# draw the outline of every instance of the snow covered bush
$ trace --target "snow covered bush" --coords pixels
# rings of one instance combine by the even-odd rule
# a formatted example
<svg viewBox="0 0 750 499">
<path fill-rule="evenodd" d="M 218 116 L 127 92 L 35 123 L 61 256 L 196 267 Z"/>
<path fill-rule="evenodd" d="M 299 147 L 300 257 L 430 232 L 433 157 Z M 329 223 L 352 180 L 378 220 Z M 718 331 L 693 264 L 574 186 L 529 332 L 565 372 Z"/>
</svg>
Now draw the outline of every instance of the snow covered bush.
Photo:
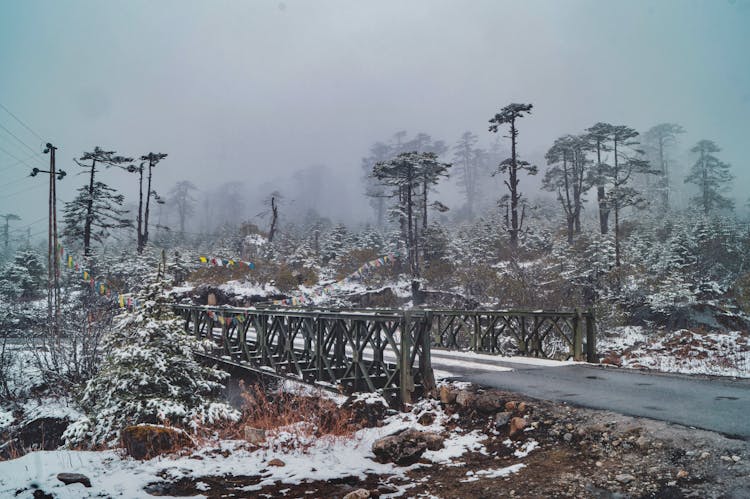
<svg viewBox="0 0 750 499">
<path fill-rule="evenodd" d="M 91 422 L 79 421 L 67 435 L 67 446 L 82 446 L 117 445 L 120 429 L 133 424 L 163 422 L 195 429 L 202 425 L 237 419 L 240 414 L 228 405 L 217 400 L 223 389 L 222 382 L 229 374 L 215 368 L 202 365 L 194 358 L 194 352 L 207 347 L 205 343 L 183 332 L 181 322 L 170 309 L 161 284 L 155 284 L 147 287 L 139 299 L 139 309 L 116 317 L 111 333 L 105 339 L 106 355 L 96 376 L 89 380 L 82 394 L 81 403 Z"/>
</svg>

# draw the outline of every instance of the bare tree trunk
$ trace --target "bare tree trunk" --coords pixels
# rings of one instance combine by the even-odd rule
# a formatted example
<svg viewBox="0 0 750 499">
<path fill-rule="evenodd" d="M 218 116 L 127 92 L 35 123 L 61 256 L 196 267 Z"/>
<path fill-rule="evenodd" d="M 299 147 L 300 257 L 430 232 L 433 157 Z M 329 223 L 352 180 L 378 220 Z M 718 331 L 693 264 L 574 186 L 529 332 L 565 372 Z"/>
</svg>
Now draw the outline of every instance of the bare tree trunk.
<svg viewBox="0 0 750 499">
<path fill-rule="evenodd" d="M 139 170 L 139 202 L 137 224 L 137 250 L 139 254 L 143 251 L 144 244 L 142 228 L 142 220 L 143 198 L 142 194 L 143 172 L 143 164 L 141 163 Z"/>
<path fill-rule="evenodd" d="M 602 178 L 603 176 L 603 172 L 601 160 L 601 140 L 597 138 L 597 172 L 598 176 L 597 185 L 597 197 L 599 209 L 600 230 L 601 234 L 607 234 L 608 228 L 609 207 L 607 205 L 605 194 L 605 190 Z"/>
<path fill-rule="evenodd" d="M 94 183 L 96 159 L 92 159 L 92 163 L 90 173 L 90 179 L 88 192 L 90 197 L 87 201 L 86 214 L 84 228 L 84 256 L 90 256 L 90 250 L 91 228 L 93 220 L 93 205 Z"/>
</svg>

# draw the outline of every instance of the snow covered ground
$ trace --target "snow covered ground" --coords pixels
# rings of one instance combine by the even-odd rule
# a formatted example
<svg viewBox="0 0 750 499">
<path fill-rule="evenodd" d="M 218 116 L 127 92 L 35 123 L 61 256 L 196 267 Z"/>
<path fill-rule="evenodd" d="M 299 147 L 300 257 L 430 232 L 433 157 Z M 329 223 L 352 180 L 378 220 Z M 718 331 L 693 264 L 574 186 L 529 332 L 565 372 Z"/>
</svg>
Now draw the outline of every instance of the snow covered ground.
<svg viewBox="0 0 750 499">
<path fill-rule="evenodd" d="M 741 331 L 721 332 L 698 332 L 687 330 L 681 330 L 670 332 L 647 332 L 644 328 L 632 327 L 618 328 L 599 340 L 597 349 L 604 362 L 618 365 L 628 368 L 645 368 L 666 372 L 750 378 L 750 333 Z"/>
<path fill-rule="evenodd" d="M 244 488 L 248 493 L 276 483 L 297 484 L 314 480 L 329 480 L 353 476 L 363 479 L 367 474 L 390 475 L 401 478 L 408 471 L 424 464 L 403 467 L 375 462 L 370 448 L 376 439 L 403 429 L 417 427 L 422 430 L 441 432 L 449 418 L 435 401 L 421 401 L 424 407 L 409 413 L 400 413 L 387 418 L 383 427 L 360 430 L 352 438 L 323 438 L 306 442 L 305 451 L 287 444 L 300 436 L 282 430 L 272 435 L 263 447 L 254 449 L 242 441 L 219 441 L 187 455 L 159 457 L 143 462 L 124 456 L 117 450 L 99 452 L 62 450 L 33 452 L 14 460 L 0 462 L 0 497 L 31 497 L 36 487 L 59 498 L 76 498 L 110 496 L 145 497 L 144 487 L 166 481 L 172 482 L 187 477 L 198 480 L 202 477 L 232 475 L 260 475 L 259 483 Z M 488 436 L 478 431 L 464 432 L 459 428 L 452 430 L 442 450 L 425 452 L 423 457 L 430 462 L 461 466 L 461 456 L 468 451 L 485 452 L 483 441 Z M 538 446 L 532 438 L 517 442 L 508 441 L 507 446 L 516 447 L 515 455 L 519 462 L 507 467 L 479 471 L 482 475 L 498 477 L 517 472 L 525 466 L 521 461 Z M 60 472 L 82 473 L 91 479 L 92 487 L 86 488 L 80 484 L 65 485 L 56 478 Z M 416 423 L 420 409 L 430 410 L 438 415 L 430 425 L 424 426 Z M 267 464 L 274 459 L 280 459 L 285 465 L 275 466 Z M 397 495 L 406 493 L 403 485 L 396 485 Z M 467 473 L 467 480 L 478 479 L 475 475 Z"/>
</svg>

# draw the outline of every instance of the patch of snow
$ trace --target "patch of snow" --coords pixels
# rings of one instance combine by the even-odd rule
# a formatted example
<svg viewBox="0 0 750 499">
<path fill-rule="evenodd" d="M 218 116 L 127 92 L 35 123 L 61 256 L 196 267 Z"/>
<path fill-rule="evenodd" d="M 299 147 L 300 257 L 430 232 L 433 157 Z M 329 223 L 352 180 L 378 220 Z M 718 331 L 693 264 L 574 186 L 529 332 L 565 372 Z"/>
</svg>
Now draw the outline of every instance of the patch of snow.
<svg viewBox="0 0 750 499">
<path fill-rule="evenodd" d="M 0 431 L 6 427 L 11 425 L 14 421 L 13 412 L 9 410 L 7 411 L 0 409 Z"/>
</svg>

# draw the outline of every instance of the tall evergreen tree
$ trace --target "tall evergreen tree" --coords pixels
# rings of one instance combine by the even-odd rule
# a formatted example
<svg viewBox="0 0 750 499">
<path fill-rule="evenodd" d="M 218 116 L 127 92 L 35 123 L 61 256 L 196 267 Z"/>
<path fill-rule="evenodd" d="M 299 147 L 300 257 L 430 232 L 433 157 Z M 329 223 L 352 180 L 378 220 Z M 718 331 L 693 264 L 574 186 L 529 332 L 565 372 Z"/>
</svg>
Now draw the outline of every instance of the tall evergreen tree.
<svg viewBox="0 0 750 499">
<path fill-rule="evenodd" d="M 453 160 L 455 165 L 459 166 L 457 173 L 458 181 L 459 185 L 463 190 L 466 201 L 466 211 L 469 218 L 473 218 L 479 190 L 479 157 L 477 153 L 476 145 L 478 141 L 477 135 L 469 131 L 465 131 L 462 135 L 453 148 L 454 152 Z"/>
<path fill-rule="evenodd" d="M 92 185 L 82 186 L 78 189 L 75 198 L 64 205 L 64 222 L 63 237 L 73 241 L 83 241 L 84 255 L 90 255 L 91 240 L 102 244 L 112 229 L 133 228 L 133 222 L 127 217 L 128 211 L 123 208 L 124 196 L 102 182 L 96 181 Z"/>
<path fill-rule="evenodd" d="M 613 125 L 606 123 L 600 122 L 587 129 L 589 139 L 592 143 L 597 154 L 597 160 L 594 180 L 597 187 L 597 200 L 599 213 L 600 231 L 602 235 L 608 233 L 608 224 L 610 209 L 607 203 L 605 184 L 605 165 L 602 160 L 602 153 L 609 151 L 608 143 L 613 130 Z"/>
<path fill-rule="evenodd" d="M 391 155 L 391 147 L 382 142 L 376 142 L 371 146 L 369 156 L 362 159 L 363 178 L 363 182 L 365 186 L 365 193 L 369 198 L 369 203 L 375 213 L 376 226 L 381 227 L 384 225 L 386 208 L 385 203 L 387 197 L 383 185 L 371 176 L 372 170 L 375 164 L 379 162 L 386 161 Z"/>
<path fill-rule="evenodd" d="M 161 160 L 167 157 L 167 153 L 155 153 L 151 152 L 146 155 L 140 157 L 141 161 L 148 163 L 147 190 L 145 212 L 143 218 L 143 228 L 142 232 L 139 230 L 140 238 L 139 251 L 142 251 L 143 247 L 147 244 L 149 236 L 148 230 L 149 226 L 150 200 L 153 198 L 157 203 L 164 203 L 155 191 L 151 188 L 152 184 L 152 174 L 153 170 Z M 142 206 L 142 190 L 141 192 L 141 198 L 139 206 L 139 229 L 141 225 L 140 221 L 141 215 L 140 207 Z M 142 171 L 141 173 L 141 183 L 142 181 Z M 141 166 L 144 167 L 142 162 Z"/>
<path fill-rule="evenodd" d="M 676 141 L 676 136 L 685 132 L 682 126 L 672 123 L 661 123 L 649 129 L 644 135 L 644 143 L 649 146 L 653 154 L 652 169 L 658 172 L 659 177 L 656 189 L 660 198 L 660 204 L 663 209 L 669 209 L 670 205 L 670 192 L 671 188 L 670 169 L 670 163 L 668 155 L 669 146 L 673 145 Z"/>
<path fill-rule="evenodd" d="M 101 243 L 101 237 L 109 228 L 122 228 L 130 226 L 123 217 L 126 212 L 121 209 L 123 196 L 114 194 L 116 190 L 103 183 L 95 180 L 98 164 L 108 167 L 133 168 L 125 165 L 132 162 L 132 158 L 116 155 L 116 151 L 106 151 L 96 146 L 92 152 L 84 152 L 80 158 L 74 161 L 85 170 L 88 170 L 89 178 L 88 185 L 79 189 L 78 194 L 74 200 L 66 204 L 65 235 L 75 239 L 82 238 L 84 254 L 89 256 L 93 228 L 98 228 L 101 232 L 93 238 Z M 91 164 L 83 164 L 89 160 Z M 66 214 L 70 209 L 71 215 Z M 76 220 L 75 216 L 82 217 Z"/>
<path fill-rule="evenodd" d="M 518 132 L 516 120 L 530 114 L 533 104 L 527 104 L 512 103 L 506 106 L 490 120 L 489 132 L 497 133 L 502 125 L 509 125 L 511 146 L 511 157 L 504 160 L 498 166 L 498 173 L 507 173 L 508 177 L 504 182 L 509 191 L 509 200 L 511 216 L 509 230 L 511 243 L 515 248 L 518 243 L 518 234 L 523 225 L 523 216 L 519 219 L 518 207 L 522 196 L 518 188 L 520 180 L 519 173 L 524 169 L 531 175 L 535 175 L 538 168 L 526 161 L 520 160 L 517 148 L 517 140 Z"/>
<path fill-rule="evenodd" d="M 622 209 L 629 207 L 643 208 L 647 203 L 641 192 L 632 187 L 631 182 L 635 174 L 649 174 L 654 172 L 649 167 L 648 162 L 643 159 L 643 151 L 638 148 L 639 143 L 636 139 L 638 132 L 630 127 L 620 125 L 611 127 L 610 138 L 612 142 L 613 164 L 607 166 L 603 169 L 605 181 L 609 183 L 610 188 L 606 198 L 607 205 L 612 209 L 615 217 L 615 264 L 618 270 L 621 266 L 621 249 L 620 216 Z"/>
<path fill-rule="evenodd" d="M 698 188 L 700 193 L 692 199 L 696 205 L 701 207 L 705 215 L 716 209 L 733 209 L 734 203 L 731 199 L 724 197 L 721 193 L 726 191 L 727 185 L 734 177 L 729 171 L 730 165 L 719 160 L 714 154 L 722 150 L 711 140 L 700 140 L 690 151 L 698 155 L 697 161 L 692 167 L 688 175 L 685 179 L 685 183 L 694 183 Z"/>
<path fill-rule="evenodd" d="M 170 191 L 170 200 L 172 205 L 176 208 L 179 220 L 181 238 L 184 237 L 185 226 L 185 222 L 188 216 L 192 215 L 195 211 L 195 198 L 191 195 L 191 191 L 197 190 L 196 186 L 190 181 L 184 180 L 176 183 Z"/>
<path fill-rule="evenodd" d="M 574 233 L 580 233 L 580 216 L 583 206 L 583 196 L 588 187 L 586 172 L 586 152 L 592 148 L 586 137 L 579 137 L 568 135 L 557 139 L 546 155 L 547 162 L 550 167 L 546 170 L 542 185 L 544 189 L 557 193 L 558 200 L 561 204 L 566 218 L 568 243 L 572 245 Z"/>
</svg>

